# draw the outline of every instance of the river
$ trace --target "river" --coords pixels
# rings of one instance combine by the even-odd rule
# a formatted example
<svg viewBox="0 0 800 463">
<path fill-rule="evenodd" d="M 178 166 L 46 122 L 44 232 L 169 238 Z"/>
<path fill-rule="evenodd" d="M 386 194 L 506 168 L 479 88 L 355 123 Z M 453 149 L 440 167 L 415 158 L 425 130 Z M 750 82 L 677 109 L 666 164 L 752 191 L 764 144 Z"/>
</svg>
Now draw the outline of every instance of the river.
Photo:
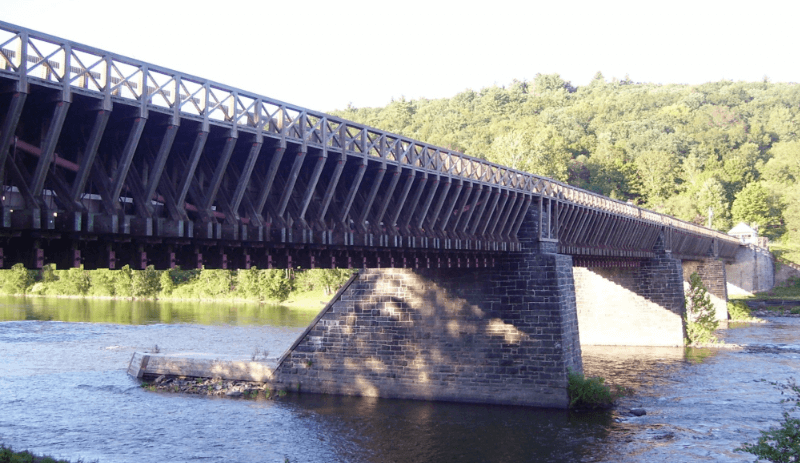
<svg viewBox="0 0 800 463">
<path fill-rule="evenodd" d="M 741 442 L 754 441 L 760 431 L 778 423 L 782 408 L 780 391 L 761 380 L 784 381 L 800 373 L 800 318 L 772 318 L 768 324 L 733 327 L 721 333 L 727 342 L 766 346 L 759 350 L 689 350 L 665 348 L 584 348 L 585 371 L 634 390 L 615 411 L 582 414 L 532 408 L 290 394 L 273 400 L 227 399 L 149 392 L 125 373 L 132 352 L 157 348 L 163 353 L 194 352 L 248 355 L 258 348 L 278 357 L 313 318 L 316 311 L 231 303 L 215 304 L 0 298 L 0 444 L 72 460 L 111 462 L 412 462 L 634 462 L 755 461 L 752 455 L 732 452 Z M 642 406 L 648 414 L 634 418 L 626 410 Z"/>
</svg>

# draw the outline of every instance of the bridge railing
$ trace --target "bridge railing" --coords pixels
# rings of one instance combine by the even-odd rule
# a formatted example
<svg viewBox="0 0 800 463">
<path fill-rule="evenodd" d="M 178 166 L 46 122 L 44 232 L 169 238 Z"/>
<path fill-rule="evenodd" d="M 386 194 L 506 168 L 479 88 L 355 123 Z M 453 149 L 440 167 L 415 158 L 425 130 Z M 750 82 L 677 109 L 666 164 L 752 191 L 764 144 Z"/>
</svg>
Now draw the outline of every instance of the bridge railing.
<svg viewBox="0 0 800 463">
<path fill-rule="evenodd" d="M 504 166 L 298 106 L 222 84 L 3 22 L 0 22 L 0 74 L 16 79 L 22 88 L 30 81 L 60 89 L 64 100 L 69 99 L 71 93 L 89 94 L 105 100 L 108 105 L 119 99 L 139 106 L 143 114 L 150 110 L 169 112 L 176 118 L 185 117 L 201 120 L 205 131 L 212 124 L 229 128 L 234 132 L 242 130 L 298 144 L 325 150 L 331 149 L 429 171 L 438 174 L 482 183 L 497 187 L 574 203 L 675 228 L 689 233 L 710 236 L 722 241 L 737 241 L 722 232 L 699 226 L 543 177 L 515 170 Z"/>
</svg>

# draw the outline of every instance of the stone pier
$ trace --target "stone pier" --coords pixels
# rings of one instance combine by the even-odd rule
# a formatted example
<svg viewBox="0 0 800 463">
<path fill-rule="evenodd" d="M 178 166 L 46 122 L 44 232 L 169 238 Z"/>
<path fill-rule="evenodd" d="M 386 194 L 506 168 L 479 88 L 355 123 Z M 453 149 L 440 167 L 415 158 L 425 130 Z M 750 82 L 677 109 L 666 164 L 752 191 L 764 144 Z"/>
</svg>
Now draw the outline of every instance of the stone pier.
<svg viewBox="0 0 800 463">
<path fill-rule="evenodd" d="M 368 269 L 361 272 L 280 361 L 274 377 L 287 390 L 380 397 L 506 404 L 567 408 L 567 370 L 582 371 L 570 257 L 556 254 L 531 254 L 503 262 L 494 268 L 414 269 Z"/>
<path fill-rule="evenodd" d="M 653 259 L 632 262 L 632 266 L 574 268 L 575 289 L 580 330 L 580 340 L 583 345 L 634 346 L 683 346 L 685 331 L 683 321 L 685 307 L 683 285 L 683 271 L 681 260 L 672 257 L 670 253 L 664 250 L 663 241 L 659 240 L 655 247 L 656 255 Z"/>
</svg>

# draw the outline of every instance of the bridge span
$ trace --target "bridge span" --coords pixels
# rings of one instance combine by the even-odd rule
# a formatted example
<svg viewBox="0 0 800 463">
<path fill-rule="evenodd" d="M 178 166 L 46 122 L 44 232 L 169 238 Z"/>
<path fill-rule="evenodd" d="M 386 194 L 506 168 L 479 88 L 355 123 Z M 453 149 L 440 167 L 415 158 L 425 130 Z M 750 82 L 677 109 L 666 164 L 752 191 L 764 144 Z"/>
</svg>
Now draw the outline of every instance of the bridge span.
<svg viewBox="0 0 800 463">
<path fill-rule="evenodd" d="M 581 370 L 580 343 L 683 344 L 683 282 L 688 271 L 698 271 L 712 289 L 720 318 L 725 318 L 724 261 L 733 259 L 740 243 L 722 233 L 531 174 L 170 69 L 9 24 L 0 22 L 0 180 L 3 194 L 0 209 L 0 268 L 19 262 L 35 269 L 53 261 L 60 267 L 110 268 L 183 267 L 229 268 L 342 267 L 363 269 L 284 357 L 275 371 L 275 380 L 311 391 L 399 397 L 565 406 L 567 369 Z"/>
</svg>

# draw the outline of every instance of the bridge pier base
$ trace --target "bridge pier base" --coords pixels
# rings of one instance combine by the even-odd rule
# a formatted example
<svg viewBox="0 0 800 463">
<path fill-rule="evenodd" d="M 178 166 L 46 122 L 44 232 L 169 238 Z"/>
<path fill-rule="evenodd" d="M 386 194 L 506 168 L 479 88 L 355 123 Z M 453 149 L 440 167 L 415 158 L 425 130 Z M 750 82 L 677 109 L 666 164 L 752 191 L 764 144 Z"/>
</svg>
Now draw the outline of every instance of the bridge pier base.
<svg viewBox="0 0 800 463">
<path fill-rule="evenodd" d="M 708 294 L 716 312 L 716 319 L 720 321 L 728 321 L 727 298 L 727 287 L 726 270 L 724 262 L 713 257 L 709 257 L 701 261 L 693 260 L 683 261 L 683 275 L 686 289 L 688 290 L 689 284 L 689 279 L 692 273 L 696 272 L 700 276 L 701 280 L 708 290 Z"/>
<path fill-rule="evenodd" d="M 582 371 L 573 286 L 571 257 L 554 254 L 526 254 L 510 257 L 496 268 L 448 269 L 364 269 L 332 302 L 280 360 L 274 378 L 281 387 L 309 392 L 394 398 L 505 404 L 567 408 L 567 369 Z"/>
<path fill-rule="evenodd" d="M 684 342 L 684 332 L 683 317 L 685 310 L 683 279 L 683 269 L 680 260 L 672 257 L 670 253 L 664 251 L 663 244 L 659 241 L 656 247 L 656 257 L 640 263 L 639 267 L 575 268 L 574 272 L 581 345 L 659 346 L 682 346 Z"/>
</svg>

